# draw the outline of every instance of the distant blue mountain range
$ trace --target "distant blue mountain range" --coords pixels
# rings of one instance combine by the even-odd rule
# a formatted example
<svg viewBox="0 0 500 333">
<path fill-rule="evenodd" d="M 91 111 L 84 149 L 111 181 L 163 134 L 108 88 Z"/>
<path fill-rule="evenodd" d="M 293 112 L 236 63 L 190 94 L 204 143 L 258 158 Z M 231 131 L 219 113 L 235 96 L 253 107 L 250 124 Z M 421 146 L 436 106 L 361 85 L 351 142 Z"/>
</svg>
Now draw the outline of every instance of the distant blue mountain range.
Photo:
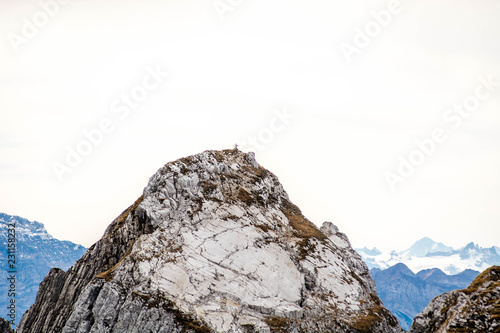
<svg viewBox="0 0 500 333">
<path fill-rule="evenodd" d="M 393 312 L 400 321 L 401 325 L 404 329 L 409 329 L 415 315 L 422 311 L 434 297 L 449 291 L 466 288 L 478 274 L 487 268 L 494 265 L 500 265 L 500 247 L 483 248 L 471 242 L 460 249 L 455 249 L 440 242 L 436 242 L 426 236 L 416 242 L 406 250 L 399 252 L 393 251 L 384 253 L 375 248 L 371 249 L 365 248 L 356 249 L 368 266 L 377 286 L 377 293 L 387 308 Z"/>
<path fill-rule="evenodd" d="M 378 295 L 386 307 L 398 318 L 403 329 L 409 330 L 414 317 L 424 309 L 434 297 L 449 291 L 466 288 L 480 272 L 472 270 L 466 270 L 456 275 L 447 275 L 438 268 L 423 270 L 415 274 L 405 265 L 401 263 L 384 270 L 375 268 L 370 271 L 376 283 Z"/>
<path fill-rule="evenodd" d="M 8 256 L 8 224 L 15 224 L 16 244 L 16 255 L 15 294 L 16 314 L 15 323 L 18 323 L 22 315 L 31 305 L 35 300 L 39 285 L 51 268 L 56 267 L 66 270 L 74 264 L 85 252 L 86 248 L 68 241 L 61 241 L 52 237 L 46 230 L 42 223 L 27 220 L 21 217 L 0 213 L 0 265 L 1 269 L 0 284 L 0 317 L 10 320 L 7 314 L 10 298 L 8 294 L 10 287 L 9 277 Z"/>
</svg>

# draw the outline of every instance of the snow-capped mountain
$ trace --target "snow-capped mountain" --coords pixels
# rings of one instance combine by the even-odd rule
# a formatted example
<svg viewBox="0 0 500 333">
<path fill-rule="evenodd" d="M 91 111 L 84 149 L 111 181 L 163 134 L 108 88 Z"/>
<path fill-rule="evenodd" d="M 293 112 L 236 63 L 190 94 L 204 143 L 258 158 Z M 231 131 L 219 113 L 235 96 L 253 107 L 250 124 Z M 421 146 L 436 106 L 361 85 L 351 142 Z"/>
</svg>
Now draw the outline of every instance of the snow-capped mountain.
<svg viewBox="0 0 500 333">
<path fill-rule="evenodd" d="M 399 333 L 401 329 L 396 319 L 382 304 L 376 295 L 375 284 L 361 258 L 352 248 L 347 237 L 330 222 L 325 222 L 320 229 L 304 217 L 299 208 L 292 203 L 276 176 L 256 163 L 253 152 L 246 154 L 236 149 L 220 151 L 207 151 L 166 164 L 150 180 L 139 199 L 111 223 L 102 237 L 67 273 L 53 268 L 42 283 L 35 303 L 24 315 L 18 328 L 18 333 L 83 332 L 280 332 Z"/>
<path fill-rule="evenodd" d="M 440 242 L 438 243 L 427 237 L 424 237 L 416 242 L 407 250 L 405 252 L 406 255 L 416 257 L 424 257 L 429 254 L 442 253 L 449 253 L 455 250 L 451 247 L 447 246 Z"/>
<path fill-rule="evenodd" d="M 85 253 L 86 248 L 68 241 L 61 241 L 53 237 L 48 233 L 43 224 L 35 221 L 30 221 L 21 217 L 0 213 L 0 258 L 2 274 L 0 281 L 0 308 L 5 310 L 10 299 L 7 292 L 9 283 L 7 279 L 8 263 L 7 257 L 8 235 L 8 224 L 15 225 L 16 246 L 15 259 L 16 260 L 15 267 L 17 272 L 15 277 L 16 297 L 16 316 L 15 323 L 18 323 L 22 315 L 31 305 L 35 300 L 38 287 L 40 283 L 51 268 L 56 267 L 66 270 L 78 259 Z M 0 317 L 6 317 L 6 313 L 2 310 Z"/>
<path fill-rule="evenodd" d="M 452 275 L 457 274 L 467 269 L 478 271 L 482 271 L 493 265 L 500 265 L 500 248 L 496 247 L 487 248 L 483 248 L 471 242 L 462 248 L 456 249 L 434 241 L 426 237 L 418 241 L 405 251 L 384 253 L 375 248 L 373 249 L 362 248 L 355 250 L 360 254 L 367 264 L 370 269 L 374 268 L 385 269 L 400 263 L 404 263 L 408 267 L 414 272 L 418 272 L 425 269 L 438 268 L 447 274 Z"/>
</svg>

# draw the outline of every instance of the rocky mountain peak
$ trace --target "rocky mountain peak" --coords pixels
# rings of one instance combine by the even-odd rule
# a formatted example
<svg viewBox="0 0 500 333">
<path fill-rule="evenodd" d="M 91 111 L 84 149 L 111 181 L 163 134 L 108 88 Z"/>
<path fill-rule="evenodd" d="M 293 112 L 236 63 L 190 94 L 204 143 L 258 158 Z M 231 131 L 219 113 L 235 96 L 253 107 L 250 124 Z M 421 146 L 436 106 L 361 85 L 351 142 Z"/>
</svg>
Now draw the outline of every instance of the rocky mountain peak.
<svg viewBox="0 0 500 333">
<path fill-rule="evenodd" d="M 442 243 L 438 243 L 427 237 L 424 237 L 416 242 L 407 250 L 409 255 L 419 257 L 423 257 L 430 254 L 434 253 L 443 252 L 449 252 L 453 251 L 453 248 L 447 246 Z"/>
<path fill-rule="evenodd" d="M 477 245 L 473 242 L 469 242 L 464 248 L 464 250 L 469 250 L 476 249 L 477 247 Z"/>
<path fill-rule="evenodd" d="M 235 150 L 207 151 L 166 164 L 151 177 L 141 197 L 110 224 L 104 235 L 68 272 L 52 270 L 42 284 L 35 303 L 22 319 L 19 332 L 263 332 L 276 331 L 299 332 L 401 332 L 397 320 L 384 307 L 376 295 L 375 285 L 365 264 L 351 246 L 347 237 L 330 222 L 325 222 L 321 229 L 304 217 L 299 208 L 292 203 L 276 176 L 257 164 L 254 153 L 247 154 Z"/>
<path fill-rule="evenodd" d="M 382 252 L 375 247 L 374 247 L 371 249 L 370 249 L 366 247 L 362 247 L 364 248 L 357 249 L 355 250 L 361 254 L 367 255 L 370 256 L 376 256 L 382 254 Z"/>
<path fill-rule="evenodd" d="M 280 203 L 288 198 L 277 178 L 264 168 L 258 166 L 253 153 L 246 154 L 238 150 L 224 150 L 222 151 L 208 151 L 172 162 L 167 164 L 151 177 L 148 184 L 144 190 L 141 206 L 150 214 L 153 224 L 165 217 L 166 212 L 173 213 L 178 211 L 185 212 L 179 206 L 183 207 L 193 214 L 203 209 L 202 205 L 218 204 L 223 203 L 236 205 L 243 204 L 244 208 L 259 205 L 265 207 L 274 203 Z"/>
<path fill-rule="evenodd" d="M 413 278 L 416 276 L 406 265 L 402 263 L 399 263 L 385 270 L 372 271 L 372 276 L 376 275 L 385 279 L 394 280 L 395 280 L 408 277 Z"/>
<path fill-rule="evenodd" d="M 448 276 L 445 273 L 438 268 L 433 268 L 431 269 L 423 270 L 417 273 L 417 276 L 421 279 L 425 281 L 426 280 L 439 281 L 444 279 Z"/>
</svg>

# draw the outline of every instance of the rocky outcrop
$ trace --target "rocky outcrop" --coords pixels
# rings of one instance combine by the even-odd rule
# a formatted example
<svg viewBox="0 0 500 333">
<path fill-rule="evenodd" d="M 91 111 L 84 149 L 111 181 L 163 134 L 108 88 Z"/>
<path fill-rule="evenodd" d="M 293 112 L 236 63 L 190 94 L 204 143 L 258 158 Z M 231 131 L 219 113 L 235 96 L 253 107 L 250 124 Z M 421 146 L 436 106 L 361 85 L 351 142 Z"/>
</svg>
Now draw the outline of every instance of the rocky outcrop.
<svg viewBox="0 0 500 333">
<path fill-rule="evenodd" d="M 467 289 L 459 290 L 447 293 L 437 297 L 418 315 L 416 316 L 411 328 L 411 333 L 425 333 L 464 332 L 479 333 L 492 332 L 496 333 L 500 332 L 500 266 L 493 266 L 482 273 L 477 277 Z"/>
<path fill-rule="evenodd" d="M 10 322 L 9 322 L 3 318 L 0 317 L 0 333 L 12 333 L 15 331 L 13 330 L 12 330 Z"/>
<path fill-rule="evenodd" d="M 208 151 L 167 164 L 151 178 L 141 197 L 108 227 L 103 237 L 67 272 L 53 269 L 42 283 L 35 303 L 21 320 L 19 332 L 251 332 L 373 332 L 388 333 L 401 331 L 396 319 L 382 304 L 376 295 L 375 285 L 365 264 L 351 246 L 346 236 L 328 221 L 319 229 L 302 215 L 301 211 L 289 199 L 277 177 L 257 164 L 254 155 L 234 150 Z"/>
<path fill-rule="evenodd" d="M 126 254 L 130 252 L 135 241 L 143 234 L 150 233 L 152 229 L 147 217 L 143 213 L 137 212 L 137 207 L 142 200 L 142 196 L 118 217 L 111 224 L 107 229 L 103 238 L 96 243 L 67 271 L 55 268 L 51 269 L 40 285 L 35 302 L 23 316 L 20 323 L 16 329 L 17 332 L 37 332 L 42 333 L 61 332 L 72 310 L 74 304 L 86 285 L 98 274 L 115 266 Z"/>
</svg>

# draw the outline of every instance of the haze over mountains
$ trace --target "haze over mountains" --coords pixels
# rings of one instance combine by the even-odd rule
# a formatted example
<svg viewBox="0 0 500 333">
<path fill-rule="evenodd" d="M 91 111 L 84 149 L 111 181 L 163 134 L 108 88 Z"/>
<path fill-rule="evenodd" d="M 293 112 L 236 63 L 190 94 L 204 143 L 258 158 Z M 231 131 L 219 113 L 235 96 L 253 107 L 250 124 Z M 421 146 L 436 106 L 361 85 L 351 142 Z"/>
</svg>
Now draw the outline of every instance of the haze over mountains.
<svg viewBox="0 0 500 333">
<path fill-rule="evenodd" d="M 305 330 L 328 331 L 333 326 L 340 332 L 400 332 L 396 320 L 386 309 L 392 311 L 404 329 L 410 329 L 413 320 L 434 297 L 453 290 L 466 288 L 484 267 L 500 263 L 499 247 L 483 248 L 471 243 L 458 250 L 424 237 L 404 251 L 385 254 L 376 249 L 357 249 L 371 269 L 372 280 L 368 274 L 368 268 L 351 246 L 347 237 L 328 221 L 319 230 L 293 205 L 276 177 L 257 163 L 253 155 L 234 150 L 208 151 L 169 163 L 152 177 L 142 196 L 109 226 L 105 234 L 74 266 L 69 268 L 87 250 L 80 245 L 54 239 L 40 223 L 0 213 L 0 228 L 5 229 L 8 222 L 15 220 L 19 260 L 19 314 L 32 304 L 40 282 L 47 273 L 36 302 L 25 316 L 19 328 L 19 332 L 79 332 L 102 331 L 111 324 L 113 332 L 135 332 L 139 328 L 148 332 L 190 330 L 214 331 Z M 1 246 L 8 244 L 3 238 Z M 374 281 L 378 289 L 375 296 Z"/>
<path fill-rule="evenodd" d="M 500 331 L 500 266 L 492 266 L 477 276 L 469 286 L 460 290 L 453 291 L 440 295 L 432 300 L 418 316 L 416 316 L 409 333 L 463 332 L 472 333 L 482 333 L 489 332 L 496 333 Z"/>
<path fill-rule="evenodd" d="M 466 288 L 479 273 L 492 266 L 500 264 L 500 247 L 483 248 L 471 242 L 460 249 L 455 249 L 440 242 L 436 242 L 426 236 L 416 242 L 406 250 L 399 252 L 394 251 L 387 253 L 383 253 L 376 248 L 370 249 L 364 248 L 356 250 L 362 257 L 369 267 L 377 286 L 377 293 L 385 305 L 399 320 L 402 328 L 409 330 L 414 317 L 424 309 L 434 297 L 450 291 Z"/>
<path fill-rule="evenodd" d="M 467 269 L 482 271 L 494 265 L 500 265 L 500 248 L 496 246 L 488 248 L 483 248 L 471 242 L 459 249 L 455 249 L 442 243 L 433 241 L 432 239 L 426 237 L 419 240 L 406 250 L 399 252 L 394 251 L 383 253 L 375 248 L 371 249 L 363 248 L 356 250 L 362 257 L 370 269 L 374 268 L 385 269 L 399 263 L 403 263 L 414 272 L 418 272 L 427 269 L 438 268 L 447 274 L 452 275 L 457 274 Z"/>
<path fill-rule="evenodd" d="M 31 305 L 35 300 L 39 285 L 51 268 L 57 267 L 66 271 L 78 259 L 85 253 L 86 248 L 80 245 L 67 241 L 63 241 L 56 239 L 49 234 L 42 223 L 31 221 L 21 217 L 0 213 L 0 256 L 2 276 L 0 280 L 0 307 L 2 310 L 0 317 L 6 318 L 6 312 L 5 310 L 10 299 L 7 297 L 8 283 L 6 271 L 7 271 L 7 227 L 8 223 L 14 222 L 16 226 L 16 265 L 17 271 L 15 284 L 16 288 L 16 317 L 15 322 L 18 323 L 22 315 Z"/>
<path fill-rule="evenodd" d="M 480 272 L 471 270 L 466 270 L 456 275 L 448 275 L 437 268 L 423 270 L 415 274 L 405 265 L 400 263 L 384 270 L 373 268 L 370 272 L 376 283 L 377 289 L 377 294 L 381 299 L 386 307 L 397 317 L 403 329 L 409 330 L 415 316 L 423 310 L 433 298 L 446 292 L 466 288 Z"/>
</svg>

